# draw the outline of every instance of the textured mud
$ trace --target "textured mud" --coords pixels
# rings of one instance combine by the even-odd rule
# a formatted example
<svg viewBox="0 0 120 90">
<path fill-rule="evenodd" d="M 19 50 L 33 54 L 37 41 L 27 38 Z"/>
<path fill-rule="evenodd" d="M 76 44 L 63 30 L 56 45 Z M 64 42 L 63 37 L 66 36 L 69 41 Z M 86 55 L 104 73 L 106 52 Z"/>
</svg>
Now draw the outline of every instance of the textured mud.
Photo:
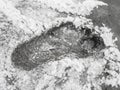
<svg viewBox="0 0 120 90">
<path fill-rule="evenodd" d="M 15 67 L 21 68 L 28 71 L 33 69 L 39 65 L 45 64 L 45 63 L 50 61 L 53 60 L 58 60 L 63 57 L 70 54 L 74 54 L 76 57 L 80 58 L 84 58 L 92 55 L 97 52 L 106 47 L 105 46 L 103 40 L 99 35 L 92 33 L 95 31 L 88 28 L 75 28 L 75 26 L 72 22 L 62 23 L 59 27 L 54 27 L 47 32 L 42 34 L 43 35 L 37 36 L 35 37 L 30 40 L 23 43 L 17 46 L 14 50 L 11 57 L 12 57 L 11 59 Z"/>
</svg>

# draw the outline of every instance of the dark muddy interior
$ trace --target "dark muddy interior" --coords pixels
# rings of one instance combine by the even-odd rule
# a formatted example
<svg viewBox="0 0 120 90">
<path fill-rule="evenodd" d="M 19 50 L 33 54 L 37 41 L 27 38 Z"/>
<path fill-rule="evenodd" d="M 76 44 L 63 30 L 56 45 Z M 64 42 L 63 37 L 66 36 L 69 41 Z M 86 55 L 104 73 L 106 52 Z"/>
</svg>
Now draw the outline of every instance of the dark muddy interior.
<svg viewBox="0 0 120 90">
<path fill-rule="evenodd" d="M 93 51 L 97 51 L 96 52 L 100 51 L 100 50 L 105 48 L 105 46 L 103 40 L 99 35 L 95 34 L 92 33 L 91 29 L 86 28 L 76 29 L 72 22 L 68 22 L 68 23 L 63 24 L 58 27 L 55 27 L 51 29 L 47 32 L 42 34 L 43 35 L 37 36 L 17 46 L 13 52 L 11 58 L 12 61 L 14 66 L 20 68 L 25 69 L 23 70 L 28 70 L 28 71 L 33 69 L 39 65 L 45 64 L 47 62 L 51 60 L 57 60 L 61 57 L 65 55 L 74 53 L 77 57 L 81 58 L 85 58 L 94 54 Z"/>
</svg>

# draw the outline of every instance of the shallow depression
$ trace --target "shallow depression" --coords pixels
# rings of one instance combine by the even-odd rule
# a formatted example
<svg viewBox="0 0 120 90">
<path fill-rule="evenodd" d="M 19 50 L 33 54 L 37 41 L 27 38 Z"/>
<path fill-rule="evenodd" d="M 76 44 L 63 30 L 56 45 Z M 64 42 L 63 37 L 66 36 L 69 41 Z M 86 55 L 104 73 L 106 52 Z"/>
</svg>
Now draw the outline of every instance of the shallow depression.
<svg viewBox="0 0 120 90">
<path fill-rule="evenodd" d="M 69 54 L 73 54 L 80 58 L 85 58 L 94 54 L 94 52 L 98 52 L 106 47 L 105 46 L 105 45 L 102 38 L 98 35 L 97 34 L 93 34 L 94 31 L 86 27 L 87 28 L 79 28 L 81 29 L 75 28 L 75 25 L 71 22 L 66 22 L 68 23 L 63 23 L 58 27 L 54 27 L 47 32 L 46 32 L 39 36 L 37 36 L 31 39 L 30 40 L 18 45 L 13 51 L 11 58 L 13 65 L 17 68 L 29 71 L 35 68 L 39 65 L 45 64 L 46 63 L 52 60 L 54 61 L 56 60 L 60 60 L 60 58 L 65 56 Z"/>
</svg>

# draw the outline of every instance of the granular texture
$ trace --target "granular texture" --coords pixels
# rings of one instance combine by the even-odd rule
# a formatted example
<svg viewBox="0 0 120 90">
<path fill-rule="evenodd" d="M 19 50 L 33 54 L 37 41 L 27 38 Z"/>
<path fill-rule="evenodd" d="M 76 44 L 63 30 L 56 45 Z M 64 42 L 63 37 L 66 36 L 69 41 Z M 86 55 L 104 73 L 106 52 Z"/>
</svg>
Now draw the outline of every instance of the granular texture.
<svg viewBox="0 0 120 90">
<path fill-rule="evenodd" d="M 54 60 L 52 61 L 60 59 L 60 57 L 64 57 L 66 55 L 70 54 L 74 54 L 78 57 L 81 58 L 85 58 L 94 54 L 94 51 L 99 51 L 105 48 L 105 46 L 103 40 L 99 35 L 95 34 L 93 34 L 91 29 L 87 28 L 79 28 L 81 29 L 75 28 L 75 26 L 72 22 L 62 23 L 59 27 L 54 27 L 47 32 L 43 33 L 39 36 L 37 36 L 17 46 L 14 50 L 11 57 L 12 57 L 11 59 L 15 67 L 18 67 L 28 71 L 33 69 L 39 65 L 41 65 L 46 63 L 49 61 Z"/>
</svg>

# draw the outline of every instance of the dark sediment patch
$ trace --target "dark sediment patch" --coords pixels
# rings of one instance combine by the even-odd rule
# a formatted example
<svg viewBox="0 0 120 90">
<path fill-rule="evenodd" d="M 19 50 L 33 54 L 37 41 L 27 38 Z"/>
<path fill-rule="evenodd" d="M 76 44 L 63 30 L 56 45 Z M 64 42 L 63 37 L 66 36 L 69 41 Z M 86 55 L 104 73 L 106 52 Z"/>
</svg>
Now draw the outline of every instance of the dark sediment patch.
<svg viewBox="0 0 120 90">
<path fill-rule="evenodd" d="M 102 90 L 120 90 L 120 86 L 116 87 L 112 87 L 111 85 L 105 85 L 105 84 L 101 86 L 102 88 Z"/>
<path fill-rule="evenodd" d="M 87 28 L 83 28 L 79 29 L 75 28 L 74 24 L 71 22 L 66 22 L 68 23 L 64 23 L 57 27 L 54 27 L 47 32 L 46 32 L 39 36 L 37 36 L 31 39 L 30 40 L 18 45 L 13 51 L 11 56 L 11 60 L 13 64 L 15 67 L 23 69 L 29 71 L 35 68 L 39 65 L 41 65 L 46 63 L 49 61 L 53 60 L 57 60 L 61 57 L 65 55 L 73 53 L 80 58 L 85 58 L 94 54 L 93 51 L 100 51 L 100 50 L 105 48 L 105 46 L 103 40 L 99 35 L 91 33 L 95 30 L 92 31 L 91 29 Z"/>
</svg>

